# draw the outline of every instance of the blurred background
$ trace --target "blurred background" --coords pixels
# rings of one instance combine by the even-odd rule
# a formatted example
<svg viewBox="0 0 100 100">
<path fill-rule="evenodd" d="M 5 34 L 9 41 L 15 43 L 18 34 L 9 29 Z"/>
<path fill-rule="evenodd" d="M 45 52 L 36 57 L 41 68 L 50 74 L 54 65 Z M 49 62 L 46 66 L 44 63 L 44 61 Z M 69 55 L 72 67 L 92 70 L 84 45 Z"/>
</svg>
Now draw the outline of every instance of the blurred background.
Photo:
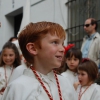
<svg viewBox="0 0 100 100">
<path fill-rule="evenodd" d="M 70 44 L 68 43 L 73 43 L 79 48 L 81 47 L 82 39 L 85 34 L 83 27 L 84 22 L 87 18 L 92 17 L 96 19 L 97 19 L 99 25 L 98 30 L 99 33 L 100 31 L 100 15 L 99 11 L 100 7 L 100 0 L 0 0 L 0 50 L 6 41 L 8 41 L 10 37 L 19 35 L 18 34 L 19 31 L 23 29 L 25 25 L 26 25 L 30 22 L 34 22 L 33 23 L 41 21 L 49 21 L 58 23 L 63 26 L 67 34 L 66 40 L 65 41 L 65 45 Z"/>
</svg>

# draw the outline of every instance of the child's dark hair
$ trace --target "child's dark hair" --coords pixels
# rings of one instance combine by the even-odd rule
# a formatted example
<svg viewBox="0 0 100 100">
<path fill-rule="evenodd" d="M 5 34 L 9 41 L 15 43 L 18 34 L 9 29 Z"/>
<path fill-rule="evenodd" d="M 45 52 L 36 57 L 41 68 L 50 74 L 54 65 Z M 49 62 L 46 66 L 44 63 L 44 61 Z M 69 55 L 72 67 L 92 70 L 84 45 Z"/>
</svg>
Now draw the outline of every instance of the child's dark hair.
<svg viewBox="0 0 100 100">
<path fill-rule="evenodd" d="M 8 42 L 12 42 L 15 38 L 17 40 L 19 38 L 15 37 L 11 37 L 8 41 Z"/>
<path fill-rule="evenodd" d="M 21 61 L 19 53 L 17 47 L 15 46 L 16 45 L 10 42 L 6 42 L 8 43 L 5 43 L 2 49 L 2 52 L 0 58 L 0 66 L 4 66 L 5 64 L 3 60 L 3 52 L 6 48 L 11 49 L 14 51 L 15 55 L 16 59 L 15 57 L 15 60 L 13 64 L 14 69 L 15 68 L 21 64 Z"/>
<path fill-rule="evenodd" d="M 79 64 L 78 69 L 79 70 L 81 70 L 87 72 L 88 76 L 90 81 L 95 81 L 97 79 L 98 75 L 98 68 L 95 62 L 89 59 L 87 60 L 85 60 Z"/>
<path fill-rule="evenodd" d="M 79 64 L 81 62 L 82 58 L 82 52 L 80 51 L 81 50 L 75 47 L 73 47 L 71 48 L 66 52 L 65 57 L 66 58 L 72 58 L 74 55 L 74 57 L 79 59 Z M 70 68 L 67 66 L 67 63 L 66 66 L 64 70 L 66 71 L 66 70 Z"/>
</svg>

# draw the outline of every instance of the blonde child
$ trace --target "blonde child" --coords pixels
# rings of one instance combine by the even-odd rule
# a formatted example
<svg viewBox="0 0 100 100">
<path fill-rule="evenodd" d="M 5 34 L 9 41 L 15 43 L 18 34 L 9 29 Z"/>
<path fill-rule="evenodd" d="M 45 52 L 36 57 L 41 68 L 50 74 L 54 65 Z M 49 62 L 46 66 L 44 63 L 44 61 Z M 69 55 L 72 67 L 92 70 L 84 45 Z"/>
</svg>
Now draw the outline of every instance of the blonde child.
<svg viewBox="0 0 100 100">
<path fill-rule="evenodd" d="M 65 61 L 66 65 L 64 70 L 65 70 L 61 75 L 65 77 L 70 81 L 70 82 L 72 86 L 75 82 L 79 81 L 78 80 L 77 68 L 79 64 L 80 63 L 82 58 L 82 54 L 81 51 L 72 44 L 70 44 L 66 47 L 65 48 Z"/>
<path fill-rule="evenodd" d="M 16 47 L 13 43 L 9 42 L 5 43 L 5 45 L 3 47 L 0 59 L 0 95 L 1 97 L 4 91 L 7 86 L 9 80 L 12 74 L 14 68 L 15 68 L 21 64 L 20 57 L 18 51 Z"/>
<path fill-rule="evenodd" d="M 75 93 L 74 88 L 70 85 L 68 80 L 65 78 L 56 74 L 55 71 L 53 71 L 54 68 L 58 68 L 62 65 L 61 64 L 64 54 L 64 49 L 63 45 L 65 37 L 65 32 L 63 28 L 58 24 L 50 22 L 39 22 L 37 23 L 29 23 L 20 33 L 18 38 L 20 47 L 24 57 L 25 57 L 26 61 L 30 63 L 32 66 L 25 70 L 22 76 L 21 76 L 9 84 L 9 85 L 6 90 L 4 95 L 3 96 L 2 100 L 77 100 L 77 97 Z"/>
<path fill-rule="evenodd" d="M 100 85 L 98 85 L 95 83 L 94 83 L 98 75 L 98 68 L 94 61 L 92 61 L 88 59 L 84 58 L 81 64 L 79 64 L 78 69 L 78 77 L 80 86 L 79 84 L 77 88 L 76 88 L 78 95 L 78 100 L 100 100 Z"/>
</svg>

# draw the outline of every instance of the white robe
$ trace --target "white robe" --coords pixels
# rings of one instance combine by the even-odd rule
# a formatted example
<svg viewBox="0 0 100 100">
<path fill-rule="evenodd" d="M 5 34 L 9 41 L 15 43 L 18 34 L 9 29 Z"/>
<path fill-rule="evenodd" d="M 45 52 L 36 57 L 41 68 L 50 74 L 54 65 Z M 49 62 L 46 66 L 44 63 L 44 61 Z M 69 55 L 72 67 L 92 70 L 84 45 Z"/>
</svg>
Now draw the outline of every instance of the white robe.
<svg viewBox="0 0 100 100">
<path fill-rule="evenodd" d="M 3 65 L 1 68 L 0 66 L 0 91 L 1 89 L 6 87 L 6 83 L 5 72 Z M 8 83 L 10 77 L 12 72 L 12 67 L 8 66 L 5 67 L 6 70 L 7 82 Z M 2 94 L 0 94 L 0 99 L 2 96 Z"/>
<path fill-rule="evenodd" d="M 81 93 L 83 93 L 82 97 L 81 98 L 80 100 L 100 100 L 100 85 L 98 85 L 95 83 L 91 85 L 84 93 L 83 92 L 84 90 L 88 87 L 86 86 L 82 87 L 82 92 Z M 79 85 L 77 89 L 77 95 L 79 95 L 80 90 L 81 86 Z"/>
<path fill-rule="evenodd" d="M 23 64 L 15 68 L 9 81 L 9 83 L 16 79 L 23 74 L 24 70 L 28 68 L 27 67 L 24 62 Z"/>
<path fill-rule="evenodd" d="M 15 80 L 10 83 L 6 89 L 4 94 L 2 100 L 50 100 L 48 96 L 39 82 L 36 78 L 31 69 L 27 68 L 29 69 L 25 69 L 24 74 Z M 46 75 L 44 75 L 38 72 L 39 75 L 47 89 L 53 98 L 53 100 L 60 100 L 59 97 L 58 90 L 56 82 L 54 75 L 54 74 L 52 71 Z M 67 79 L 59 75 L 57 75 L 59 81 L 62 94 L 63 100 L 77 100 L 77 95 L 73 87 L 72 87 Z"/>
<path fill-rule="evenodd" d="M 61 75 L 65 77 L 69 80 L 72 85 L 76 82 L 78 82 L 78 74 L 69 70 L 68 68 L 66 71 L 61 74 Z"/>
</svg>

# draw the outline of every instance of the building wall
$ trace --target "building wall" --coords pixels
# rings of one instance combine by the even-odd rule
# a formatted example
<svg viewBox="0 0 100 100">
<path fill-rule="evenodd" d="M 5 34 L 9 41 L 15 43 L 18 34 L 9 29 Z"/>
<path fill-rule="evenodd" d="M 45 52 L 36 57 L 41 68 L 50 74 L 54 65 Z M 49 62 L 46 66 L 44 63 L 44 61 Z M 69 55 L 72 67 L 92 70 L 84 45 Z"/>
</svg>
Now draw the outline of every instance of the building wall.
<svg viewBox="0 0 100 100">
<path fill-rule="evenodd" d="M 0 0 L 0 20 L 1 24 L 0 31 L 0 49 L 1 51 L 2 47 L 6 41 L 8 41 L 9 38 L 13 36 L 14 36 L 14 16 L 19 15 L 17 14 L 23 13 L 23 18 L 21 23 L 20 30 L 28 23 L 31 22 L 48 21 L 56 22 L 62 25 L 65 30 L 67 27 L 67 6 L 64 4 L 68 1 L 66 0 Z M 28 2 L 30 3 L 29 7 L 25 5 L 28 5 L 27 1 Z M 27 21 L 26 18 L 29 18 Z M 29 12 L 28 10 L 29 9 Z"/>
</svg>

